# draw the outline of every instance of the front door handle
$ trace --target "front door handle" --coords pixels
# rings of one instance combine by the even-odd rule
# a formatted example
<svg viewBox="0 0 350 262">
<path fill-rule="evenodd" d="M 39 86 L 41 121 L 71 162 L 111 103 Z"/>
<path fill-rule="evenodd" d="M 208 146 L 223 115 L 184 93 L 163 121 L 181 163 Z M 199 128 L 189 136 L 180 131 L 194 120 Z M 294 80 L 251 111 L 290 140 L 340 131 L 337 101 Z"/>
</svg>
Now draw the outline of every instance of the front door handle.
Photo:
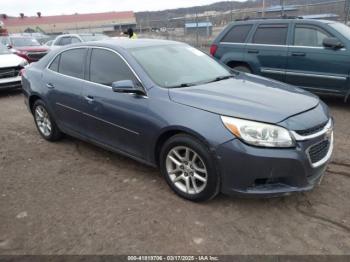
<svg viewBox="0 0 350 262">
<path fill-rule="evenodd" d="M 87 96 L 85 96 L 85 100 L 89 101 L 88 102 L 88 103 L 92 103 L 94 101 L 94 97 L 89 95 Z"/>
<path fill-rule="evenodd" d="M 307 55 L 303 52 L 292 52 L 292 54 L 290 55 L 294 56 L 298 56 L 303 57 L 301 56 L 305 56 Z"/>
<path fill-rule="evenodd" d="M 248 49 L 248 53 L 257 54 L 259 53 L 259 50 L 253 49 Z"/>
<path fill-rule="evenodd" d="M 51 83 L 47 83 L 46 86 L 48 89 L 54 89 L 54 85 Z"/>
</svg>

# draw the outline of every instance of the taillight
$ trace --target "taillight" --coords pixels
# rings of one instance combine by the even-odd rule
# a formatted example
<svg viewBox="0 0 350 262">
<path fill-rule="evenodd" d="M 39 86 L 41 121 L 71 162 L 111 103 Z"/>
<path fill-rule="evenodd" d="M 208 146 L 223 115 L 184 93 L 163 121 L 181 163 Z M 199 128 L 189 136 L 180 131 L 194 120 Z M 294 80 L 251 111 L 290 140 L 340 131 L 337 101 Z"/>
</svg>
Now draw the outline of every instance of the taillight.
<svg viewBox="0 0 350 262">
<path fill-rule="evenodd" d="M 210 53 L 213 57 L 214 56 L 218 48 L 218 46 L 214 44 L 212 44 L 210 48 Z"/>
</svg>

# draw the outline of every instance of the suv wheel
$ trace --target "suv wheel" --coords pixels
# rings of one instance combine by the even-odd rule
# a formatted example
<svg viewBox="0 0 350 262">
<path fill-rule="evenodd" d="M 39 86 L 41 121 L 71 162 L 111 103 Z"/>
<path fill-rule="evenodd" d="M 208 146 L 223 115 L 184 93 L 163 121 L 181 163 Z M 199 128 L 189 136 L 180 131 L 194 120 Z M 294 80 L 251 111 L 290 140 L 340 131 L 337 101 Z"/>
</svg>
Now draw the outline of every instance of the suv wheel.
<svg viewBox="0 0 350 262">
<path fill-rule="evenodd" d="M 49 114 L 45 104 L 42 100 L 38 100 L 34 103 L 33 108 L 33 112 L 35 123 L 40 134 L 43 138 L 49 141 L 54 141 L 58 140 L 61 136 L 62 134 L 55 123 L 53 119 Z"/>
<path fill-rule="evenodd" d="M 236 65 L 238 66 L 233 66 L 232 69 L 234 69 L 234 70 L 246 73 L 252 73 L 251 69 L 249 67 L 242 65 Z"/>
<path fill-rule="evenodd" d="M 191 201 L 203 201 L 208 200 L 216 196 L 219 190 L 219 177 L 216 171 L 214 162 L 206 146 L 196 139 L 184 134 L 180 134 L 169 139 L 162 148 L 160 158 L 160 165 L 161 171 L 170 187 L 180 196 Z"/>
</svg>

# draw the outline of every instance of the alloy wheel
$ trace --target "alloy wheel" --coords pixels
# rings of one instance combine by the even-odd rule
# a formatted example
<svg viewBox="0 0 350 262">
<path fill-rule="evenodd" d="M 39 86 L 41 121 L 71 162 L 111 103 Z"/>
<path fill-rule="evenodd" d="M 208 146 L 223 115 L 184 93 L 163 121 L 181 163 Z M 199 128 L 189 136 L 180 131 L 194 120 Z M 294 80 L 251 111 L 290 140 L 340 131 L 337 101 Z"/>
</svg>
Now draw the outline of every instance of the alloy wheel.
<svg viewBox="0 0 350 262">
<path fill-rule="evenodd" d="M 175 186 L 181 191 L 188 194 L 197 194 L 203 191 L 206 187 L 208 178 L 207 169 L 204 162 L 200 156 L 192 149 L 188 147 L 184 146 L 178 146 L 171 149 L 168 153 L 166 159 L 166 169 L 170 179 Z"/>
<path fill-rule="evenodd" d="M 52 126 L 48 113 L 44 107 L 40 105 L 38 105 L 35 109 L 35 119 L 38 127 L 41 133 L 46 137 L 51 136 Z"/>
</svg>

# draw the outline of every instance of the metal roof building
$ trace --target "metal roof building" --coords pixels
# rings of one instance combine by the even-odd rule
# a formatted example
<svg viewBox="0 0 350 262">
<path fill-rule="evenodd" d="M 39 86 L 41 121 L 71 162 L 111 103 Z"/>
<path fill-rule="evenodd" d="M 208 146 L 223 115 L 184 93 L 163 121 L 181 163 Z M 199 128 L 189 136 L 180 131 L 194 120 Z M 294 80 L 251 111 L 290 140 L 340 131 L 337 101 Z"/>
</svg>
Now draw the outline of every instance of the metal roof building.
<svg viewBox="0 0 350 262">
<path fill-rule="evenodd" d="M 2 21 L 10 33 L 18 33 L 23 32 L 29 28 L 32 29 L 48 33 L 61 33 L 77 30 L 89 30 L 93 32 L 102 31 L 110 31 L 122 29 L 126 27 L 131 27 L 136 26 L 136 21 L 134 13 L 131 11 L 126 11 L 124 12 L 111 12 L 101 13 L 79 14 L 68 15 L 48 16 L 44 16 L 38 13 L 38 16 L 32 16 L 28 17 L 23 15 L 19 17 L 9 17 L 5 15 L 0 16 L 0 21 Z"/>
</svg>

